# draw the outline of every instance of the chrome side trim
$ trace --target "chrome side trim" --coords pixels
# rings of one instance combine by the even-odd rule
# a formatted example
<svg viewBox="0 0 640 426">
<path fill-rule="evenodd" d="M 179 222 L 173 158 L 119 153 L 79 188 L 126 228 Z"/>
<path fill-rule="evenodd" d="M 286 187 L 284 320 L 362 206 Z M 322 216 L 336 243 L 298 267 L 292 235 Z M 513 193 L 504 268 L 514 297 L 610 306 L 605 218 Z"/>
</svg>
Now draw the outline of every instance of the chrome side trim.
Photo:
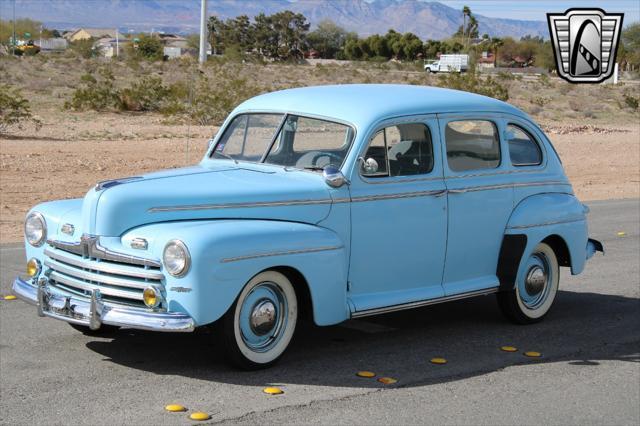
<svg viewBox="0 0 640 426">
<path fill-rule="evenodd" d="M 319 199 L 317 200 L 302 200 L 280 201 L 268 201 L 264 202 L 242 203 L 214 204 L 187 205 L 181 206 L 152 207 L 147 210 L 150 213 L 178 211 L 201 210 L 225 209 L 240 208 L 271 207 L 303 205 L 311 205 L 332 204 L 332 199 Z"/>
<path fill-rule="evenodd" d="M 472 297 L 496 293 L 500 287 L 496 286 L 490 288 L 448 296 L 420 301 L 413 302 L 386 307 L 377 308 L 360 311 L 351 312 L 351 318 L 356 318 L 380 314 L 415 308 L 451 301 L 459 300 Z"/>
<path fill-rule="evenodd" d="M 432 190 L 428 191 L 419 191 L 402 193 L 390 194 L 384 194 L 367 196 L 363 196 L 353 197 L 350 202 L 362 202 L 382 200 L 396 199 L 411 198 L 429 196 L 441 196 L 446 194 L 447 190 Z"/>
<path fill-rule="evenodd" d="M 565 185 L 570 186 L 570 183 L 563 181 L 540 181 L 536 182 L 526 182 L 520 183 L 502 184 L 475 186 L 459 188 L 451 189 L 448 190 L 449 193 L 460 193 L 481 191 L 497 189 L 503 189 L 521 187 L 537 186 L 558 185 Z"/>
<path fill-rule="evenodd" d="M 220 263 L 226 263 L 257 258 L 270 257 L 274 256 L 298 254 L 311 253 L 325 251 L 337 250 L 343 248 L 344 246 L 341 245 L 337 246 L 330 246 L 296 250 L 292 250 L 272 252 L 249 255 L 233 257 L 229 258 L 223 258 Z"/>
<path fill-rule="evenodd" d="M 50 273 L 53 274 L 58 272 L 70 276 L 68 277 L 78 278 L 98 283 L 139 289 L 144 290 L 149 284 L 148 282 L 140 281 L 136 281 L 132 279 L 124 279 L 102 274 L 98 274 L 69 267 L 57 262 L 45 259 L 44 264 L 55 271 Z"/>
<path fill-rule="evenodd" d="M 104 189 L 132 181 L 144 179 L 142 176 L 133 176 L 131 177 L 121 178 L 102 181 L 98 182 L 95 186 L 95 191 L 100 191 Z"/>
<path fill-rule="evenodd" d="M 525 225 L 509 226 L 508 225 L 507 229 L 524 229 L 536 227 L 547 226 L 559 224 L 579 222 L 582 222 L 586 220 L 585 218 L 580 218 L 582 219 L 577 219 L 557 221 L 553 221 L 541 223 Z"/>
<path fill-rule="evenodd" d="M 92 262 L 84 260 L 79 260 L 70 256 L 66 255 L 64 251 L 53 251 L 47 248 L 44 251 L 45 256 L 77 267 L 94 270 L 102 272 L 148 279 L 157 280 L 161 280 L 165 277 L 162 273 L 151 270 L 145 270 L 134 267 L 128 267 L 125 265 L 113 265 L 101 262 Z"/>
<path fill-rule="evenodd" d="M 54 240 L 47 240 L 48 244 L 56 248 L 86 257 L 91 257 L 106 260 L 137 265 L 160 268 L 162 264 L 158 261 L 121 253 L 110 250 L 101 246 L 99 237 L 91 235 L 83 234 L 80 242 L 66 242 Z"/>
</svg>

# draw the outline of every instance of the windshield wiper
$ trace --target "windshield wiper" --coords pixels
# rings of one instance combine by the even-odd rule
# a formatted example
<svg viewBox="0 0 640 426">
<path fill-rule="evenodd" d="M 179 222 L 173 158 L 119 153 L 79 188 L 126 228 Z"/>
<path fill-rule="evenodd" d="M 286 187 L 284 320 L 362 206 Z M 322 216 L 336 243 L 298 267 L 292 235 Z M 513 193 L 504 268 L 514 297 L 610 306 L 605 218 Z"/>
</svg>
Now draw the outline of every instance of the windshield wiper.
<svg viewBox="0 0 640 426">
<path fill-rule="evenodd" d="M 306 170 L 319 171 L 323 171 L 324 169 L 324 167 L 314 166 L 306 166 L 302 168 Z"/>
<path fill-rule="evenodd" d="M 235 164 L 239 164 L 237 160 L 229 155 L 221 151 L 214 151 L 214 155 L 219 155 L 227 159 L 232 160 Z"/>
</svg>

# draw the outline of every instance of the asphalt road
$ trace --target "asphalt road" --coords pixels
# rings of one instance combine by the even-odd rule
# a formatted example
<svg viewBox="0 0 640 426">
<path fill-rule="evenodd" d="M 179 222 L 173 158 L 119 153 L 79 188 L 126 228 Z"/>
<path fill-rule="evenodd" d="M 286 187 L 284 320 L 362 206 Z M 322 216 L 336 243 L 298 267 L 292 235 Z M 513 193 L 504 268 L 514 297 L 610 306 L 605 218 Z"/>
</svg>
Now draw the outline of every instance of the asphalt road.
<svg viewBox="0 0 640 426">
<path fill-rule="evenodd" d="M 287 354 L 274 369 L 250 373 L 231 370 L 222 360 L 211 335 L 205 332 L 179 335 L 123 330 L 108 338 L 86 337 L 62 322 L 37 317 L 35 308 L 22 302 L 0 300 L 0 424 L 192 424 L 185 413 L 168 413 L 162 408 L 169 403 L 180 403 L 192 410 L 211 413 L 211 422 L 245 423 L 472 424 L 640 424 L 640 201 L 591 202 L 591 236 L 604 242 L 607 256 L 598 255 L 589 262 L 585 272 L 575 278 L 564 272 L 555 307 L 544 322 L 531 326 L 516 326 L 505 321 L 498 312 L 494 297 L 490 296 L 355 321 L 328 328 L 303 325 Z M 12 277 L 23 270 L 23 252 L 18 244 L 0 247 L 0 294 L 7 295 Z M 361 369 L 398 379 L 397 384 L 387 385 L 354 376 Z M 267 385 L 279 385 L 286 392 L 278 397 L 261 393 Z M 501 345 L 514 345 L 522 351 L 510 354 L 498 350 Z M 433 365 L 428 361 L 435 356 L 446 357 L 448 365 Z M 543 353 L 539 360 L 521 355 L 526 349 Z"/>
</svg>

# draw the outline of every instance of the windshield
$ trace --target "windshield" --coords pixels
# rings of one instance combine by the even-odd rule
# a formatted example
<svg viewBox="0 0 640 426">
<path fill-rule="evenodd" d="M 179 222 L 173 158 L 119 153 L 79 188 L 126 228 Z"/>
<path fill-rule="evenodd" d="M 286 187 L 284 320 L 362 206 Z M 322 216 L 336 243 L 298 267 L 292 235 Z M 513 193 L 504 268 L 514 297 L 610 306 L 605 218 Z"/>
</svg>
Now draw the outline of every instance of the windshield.
<svg viewBox="0 0 640 426">
<path fill-rule="evenodd" d="M 240 161 L 258 162 L 312 170 L 321 170 L 328 166 L 340 167 L 348 151 L 354 136 L 354 130 L 346 125 L 324 120 L 293 115 L 287 115 L 285 120 L 283 114 L 243 114 L 236 117 L 230 122 L 212 154 L 212 158 L 224 158 Z"/>
</svg>

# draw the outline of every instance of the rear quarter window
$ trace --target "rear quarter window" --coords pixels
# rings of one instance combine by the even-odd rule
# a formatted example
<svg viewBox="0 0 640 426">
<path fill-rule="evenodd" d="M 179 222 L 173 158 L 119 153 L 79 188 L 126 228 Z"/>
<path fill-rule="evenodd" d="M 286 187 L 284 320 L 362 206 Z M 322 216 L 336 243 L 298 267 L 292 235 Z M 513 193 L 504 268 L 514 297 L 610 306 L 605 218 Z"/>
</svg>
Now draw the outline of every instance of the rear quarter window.
<svg viewBox="0 0 640 426">
<path fill-rule="evenodd" d="M 540 165 L 542 162 L 542 152 L 538 143 L 532 135 L 521 127 L 514 124 L 508 124 L 506 130 L 506 137 L 508 144 L 510 157 L 512 165 L 517 166 L 531 166 Z"/>
</svg>

